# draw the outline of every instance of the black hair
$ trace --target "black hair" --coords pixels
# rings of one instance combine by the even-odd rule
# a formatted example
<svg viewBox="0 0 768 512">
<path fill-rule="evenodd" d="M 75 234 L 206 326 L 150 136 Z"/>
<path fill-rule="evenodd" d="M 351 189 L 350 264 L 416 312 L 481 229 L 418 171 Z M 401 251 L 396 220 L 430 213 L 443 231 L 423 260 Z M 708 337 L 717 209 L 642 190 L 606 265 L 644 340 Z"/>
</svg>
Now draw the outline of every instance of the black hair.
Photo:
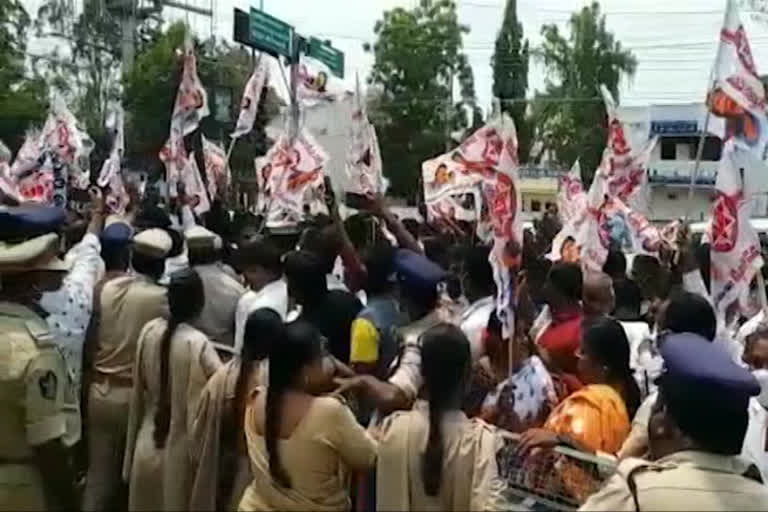
<svg viewBox="0 0 768 512">
<path fill-rule="evenodd" d="M 171 340 L 178 326 L 195 318 L 201 311 L 205 302 L 203 285 L 199 275 L 192 269 L 187 268 L 177 271 L 171 275 L 168 291 L 168 299 L 170 314 L 167 326 L 160 343 L 160 390 L 157 409 L 154 418 L 154 431 L 153 436 L 156 448 L 163 449 L 170 429 L 171 407 L 171 386 L 169 377 Z"/>
<path fill-rule="evenodd" d="M 170 228 L 166 228 L 165 231 L 169 236 L 172 242 L 172 245 L 167 257 L 173 257 L 181 255 L 184 249 L 184 242 L 185 242 L 183 234 L 176 230 Z"/>
<path fill-rule="evenodd" d="M 640 288 L 634 281 L 627 279 L 623 279 L 614 281 L 613 286 L 615 297 L 615 316 L 620 320 L 630 321 L 639 319 L 641 310 L 642 298 L 642 294 Z"/>
<path fill-rule="evenodd" d="M 420 224 L 417 219 L 409 218 L 404 218 L 401 222 L 406 229 L 414 238 L 418 238 L 420 230 Z"/>
<path fill-rule="evenodd" d="M 625 403 L 629 417 L 632 418 L 640 405 L 641 399 L 640 390 L 630 367 L 630 347 L 625 331 L 619 322 L 609 317 L 601 317 L 592 321 L 584 333 L 583 342 L 584 348 L 595 361 L 608 369 L 608 379 L 621 383 L 624 394 L 623 399 Z"/>
<path fill-rule="evenodd" d="M 326 273 L 323 264 L 315 254 L 307 251 L 302 250 L 300 251 L 294 251 L 286 255 L 284 263 L 284 270 L 289 286 L 289 290 L 301 304 L 306 301 L 315 301 L 321 299 L 327 291 Z"/>
<path fill-rule="evenodd" d="M 207 265 L 215 263 L 221 260 L 222 253 L 221 250 L 216 248 L 212 245 L 197 247 L 188 247 L 188 258 L 190 266 Z"/>
<path fill-rule="evenodd" d="M 323 228 L 311 228 L 307 230 L 304 237 L 301 249 L 313 253 L 318 259 L 322 267 L 323 274 L 332 273 L 336 258 L 340 251 L 340 240 L 333 226 L 328 226 Z"/>
<path fill-rule="evenodd" d="M 246 244 L 238 250 L 235 260 L 238 270 L 243 271 L 252 265 L 260 266 L 277 275 L 282 275 L 283 271 L 282 252 L 273 243 L 268 240 L 256 240 Z"/>
<path fill-rule="evenodd" d="M 106 271 L 125 271 L 130 266 L 131 258 L 131 249 L 129 245 L 117 246 L 108 246 L 102 245 L 101 256 L 104 262 Z"/>
<path fill-rule="evenodd" d="M 713 399 L 711 394 L 694 392 L 687 386 L 673 382 L 662 375 L 659 381 L 659 398 L 666 406 L 666 412 L 682 432 L 697 443 L 705 451 L 728 456 L 740 454 L 749 422 L 748 405 L 747 399 Z"/>
<path fill-rule="evenodd" d="M 453 405 L 451 401 L 462 393 L 471 359 L 469 343 L 463 332 L 453 324 L 441 323 L 424 332 L 422 339 L 422 361 L 421 370 L 429 403 L 429 434 L 422 464 L 422 475 L 426 495 L 436 496 L 440 490 L 444 450 L 444 442 L 441 422 L 444 414 Z"/>
<path fill-rule="evenodd" d="M 715 339 L 717 330 L 717 323 L 713 308 L 705 298 L 697 294 L 688 292 L 678 292 L 671 296 L 665 310 L 661 328 L 676 333 L 682 333 L 687 332 L 697 334 L 711 341 Z"/>
<path fill-rule="evenodd" d="M 282 414 L 282 399 L 285 393 L 293 384 L 302 368 L 321 357 L 323 353 L 321 333 L 312 325 L 300 319 L 287 325 L 283 337 L 279 343 L 273 344 L 269 359 L 270 368 L 265 410 L 265 443 L 268 455 L 270 473 L 275 482 L 285 488 L 291 488 L 291 482 L 280 462 L 277 439 L 279 435 L 279 430 Z"/>
<path fill-rule="evenodd" d="M 482 245 L 478 245 L 468 249 L 465 253 L 464 258 L 464 269 L 471 284 L 471 288 L 478 291 L 480 296 L 485 296 L 493 294 L 495 287 L 495 283 L 491 266 L 489 261 L 490 247 Z"/>
<path fill-rule="evenodd" d="M 134 223 L 135 227 L 142 229 L 159 228 L 164 229 L 170 227 L 172 223 L 170 218 L 166 211 L 156 205 L 146 204 L 140 209 Z"/>
<path fill-rule="evenodd" d="M 394 271 L 394 264 L 395 250 L 389 242 L 385 240 L 381 240 L 367 250 L 363 257 L 364 264 L 366 269 L 367 277 L 365 288 L 366 293 L 370 295 L 375 295 L 385 293 L 394 286 L 390 279 Z"/>
<path fill-rule="evenodd" d="M 694 254 L 699 266 L 699 269 L 707 291 L 710 291 L 711 252 L 709 243 L 705 243 L 698 245 L 694 251 Z"/>
<path fill-rule="evenodd" d="M 160 258 L 146 255 L 134 250 L 131 257 L 132 266 L 136 272 L 147 276 L 155 280 L 161 279 L 165 271 L 165 258 Z"/>
<path fill-rule="evenodd" d="M 602 271 L 614 279 L 625 276 L 626 274 L 627 262 L 623 251 L 612 249 L 608 253 Z"/>
<path fill-rule="evenodd" d="M 581 268 L 575 263 L 557 262 L 550 268 L 547 279 L 558 292 L 571 301 L 577 301 L 581 300 L 582 296 L 583 278 Z"/>
</svg>

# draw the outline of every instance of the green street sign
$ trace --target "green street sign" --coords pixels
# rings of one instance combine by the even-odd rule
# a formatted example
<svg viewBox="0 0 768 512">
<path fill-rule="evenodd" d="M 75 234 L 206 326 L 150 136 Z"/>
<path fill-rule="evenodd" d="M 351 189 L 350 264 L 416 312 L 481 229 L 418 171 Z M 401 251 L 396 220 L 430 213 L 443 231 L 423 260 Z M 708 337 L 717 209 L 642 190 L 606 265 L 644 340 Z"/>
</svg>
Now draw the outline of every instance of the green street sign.
<svg viewBox="0 0 768 512">
<path fill-rule="evenodd" d="M 311 37 L 308 42 L 306 54 L 310 57 L 314 58 L 326 64 L 331 71 L 340 78 L 344 78 L 344 53 L 328 44 L 315 37 Z"/>
<path fill-rule="evenodd" d="M 282 55 L 288 58 L 293 58 L 294 28 L 288 24 L 255 8 L 251 8 L 249 18 L 249 41 L 251 46 L 274 55 Z"/>
</svg>

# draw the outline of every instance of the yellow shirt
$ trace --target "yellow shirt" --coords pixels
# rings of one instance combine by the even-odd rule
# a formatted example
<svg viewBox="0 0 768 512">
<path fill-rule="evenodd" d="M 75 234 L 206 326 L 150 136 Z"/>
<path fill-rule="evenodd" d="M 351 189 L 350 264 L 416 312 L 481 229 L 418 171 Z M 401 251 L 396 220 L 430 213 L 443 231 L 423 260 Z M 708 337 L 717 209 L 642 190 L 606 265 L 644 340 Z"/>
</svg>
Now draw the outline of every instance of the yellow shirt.
<svg viewBox="0 0 768 512">
<path fill-rule="evenodd" d="M 369 320 L 365 318 L 358 318 L 353 321 L 351 328 L 351 340 L 350 363 L 357 363 L 374 364 L 378 361 L 379 353 L 379 336 L 378 331 L 373 323 Z"/>
</svg>

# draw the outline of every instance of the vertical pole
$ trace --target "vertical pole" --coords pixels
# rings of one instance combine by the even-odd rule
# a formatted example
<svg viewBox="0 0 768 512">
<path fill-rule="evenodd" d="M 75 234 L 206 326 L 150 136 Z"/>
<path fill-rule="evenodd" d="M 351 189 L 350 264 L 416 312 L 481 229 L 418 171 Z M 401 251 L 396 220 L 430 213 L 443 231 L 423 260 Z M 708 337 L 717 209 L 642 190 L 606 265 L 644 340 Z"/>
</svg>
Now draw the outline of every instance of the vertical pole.
<svg viewBox="0 0 768 512">
<path fill-rule="evenodd" d="M 289 138 L 291 142 L 298 136 L 299 126 L 299 107 L 298 103 L 297 92 L 299 77 L 299 64 L 300 54 L 302 50 L 303 42 L 301 37 L 294 35 L 290 74 L 290 87 L 291 109 L 291 121 L 290 125 Z"/>
<path fill-rule="evenodd" d="M 453 100 L 454 72 L 451 67 L 449 78 L 449 90 L 448 97 L 446 101 L 444 116 L 445 114 L 445 151 L 447 152 L 451 149 L 450 130 L 450 113 Z"/>
</svg>

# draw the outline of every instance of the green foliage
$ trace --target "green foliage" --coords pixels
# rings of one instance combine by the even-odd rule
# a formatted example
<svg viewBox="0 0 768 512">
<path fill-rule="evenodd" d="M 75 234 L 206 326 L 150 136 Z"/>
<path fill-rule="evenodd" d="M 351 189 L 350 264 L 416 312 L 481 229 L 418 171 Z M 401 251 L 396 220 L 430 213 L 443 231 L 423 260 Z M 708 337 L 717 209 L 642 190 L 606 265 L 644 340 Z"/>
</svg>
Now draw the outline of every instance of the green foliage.
<svg viewBox="0 0 768 512">
<path fill-rule="evenodd" d="M 420 192 L 418 185 L 422 161 L 445 151 L 447 135 L 482 122 L 481 114 L 475 103 L 474 81 L 466 57 L 462 52 L 462 35 L 470 30 L 459 24 L 455 4 L 448 0 L 422 0 L 415 9 L 396 8 L 385 12 L 373 29 L 377 37 L 374 47 L 366 46 L 366 50 L 372 51 L 375 59 L 369 81 L 377 92 L 371 102 L 370 116 L 377 129 L 385 172 L 391 182 L 393 194 L 413 197 Z M 454 105 L 452 97 L 454 79 L 458 79 L 460 101 Z"/>
<path fill-rule="evenodd" d="M 132 70 L 124 76 L 124 106 L 127 115 L 126 138 L 126 152 L 131 166 L 159 174 L 163 168 L 157 156 L 169 135 L 171 117 L 183 63 L 177 50 L 182 48 L 186 30 L 182 22 L 170 26 L 164 33 L 154 33 L 146 43 L 139 47 Z M 207 91 L 212 115 L 202 121 L 201 128 L 206 137 L 228 144 L 239 110 L 239 104 L 241 96 L 253 67 L 252 59 L 248 52 L 219 41 L 208 41 L 203 44 L 196 44 L 198 74 Z M 230 165 L 235 175 L 246 175 L 253 172 L 253 158 L 266 152 L 269 143 L 264 132 L 265 125 L 276 114 L 279 107 L 276 93 L 269 87 L 264 93 L 253 131 L 239 140 L 232 155 Z M 227 121 L 216 120 L 217 94 L 227 94 L 229 110 L 226 114 Z"/>
<path fill-rule="evenodd" d="M 29 76 L 24 65 L 27 45 L 27 30 L 31 19 L 19 0 L 1 0 L 0 5 L 0 138 L 14 151 L 21 145 L 25 130 L 33 125 L 41 123 L 44 117 L 47 103 L 47 89 L 44 81 Z"/>
<path fill-rule="evenodd" d="M 516 8 L 517 0 L 508 0 L 506 5 L 503 22 L 496 39 L 494 54 L 492 58 L 493 76 L 493 95 L 501 101 L 501 111 L 509 114 L 515 122 L 518 136 L 519 156 L 521 162 L 526 162 L 529 156 L 533 133 L 533 128 L 526 116 L 527 103 L 524 101 L 528 87 L 529 45 L 527 40 L 523 41 L 523 28 L 517 17 Z"/>
<path fill-rule="evenodd" d="M 119 80 L 121 40 L 121 28 L 118 20 L 105 9 L 103 0 L 84 0 L 80 14 L 76 16 L 70 0 L 46 0 L 38 11 L 36 23 L 39 35 L 53 36 L 65 44 L 52 46 L 46 57 L 34 59 L 33 66 L 39 76 L 51 84 L 68 99 L 75 115 L 89 133 L 98 136 L 104 129 L 108 103 L 119 98 Z M 69 49 L 62 56 L 61 48 Z"/>
<path fill-rule="evenodd" d="M 606 112 L 599 90 L 599 85 L 604 84 L 618 101 L 618 86 L 622 75 L 632 76 L 636 68 L 636 60 L 632 53 L 621 45 L 607 29 L 598 4 L 594 3 L 571 16 L 568 37 L 561 34 L 556 25 L 545 25 L 542 29 L 544 41 L 535 54 L 548 71 L 544 93 L 536 95 L 533 106 L 533 114 L 538 132 L 536 137 L 543 143 L 543 150 L 551 151 L 560 163 L 569 166 L 579 157 L 585 181 L 589 181 L 600 160 L 606 141 Z"/>
</svg>

